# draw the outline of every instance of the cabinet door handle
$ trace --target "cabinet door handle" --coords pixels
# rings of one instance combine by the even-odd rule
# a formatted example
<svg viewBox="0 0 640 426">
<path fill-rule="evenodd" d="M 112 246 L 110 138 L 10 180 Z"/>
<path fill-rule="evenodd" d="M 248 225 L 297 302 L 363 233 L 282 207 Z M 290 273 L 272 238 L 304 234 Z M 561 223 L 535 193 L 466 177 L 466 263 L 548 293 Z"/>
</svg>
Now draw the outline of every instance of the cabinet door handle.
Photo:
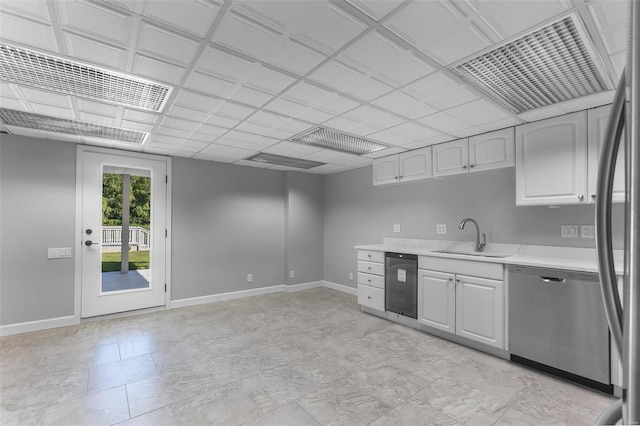
<svg viewBox="0 0 640 426">
<path fill-rule="evenodd" d="M 371 281 L 371 279 L 366 280 L 370 283 Z"/>
<path fill-rule="evenodd" d="M 403 176 L 398 177 L 401 179 L 403 179 Z"/>
<path fill-rule="evenodd" d="M 372 257 L 371 254 L 366 255 L 369 257 L 367 258 L 371 258 Z"/>
<path fill-rule="evenodd" d="M 451 282 L 453 281 L 453 278 L 449 278 L 448 281 Z"/>
<path fill-rule="evenodd" d="M 368 299 L 371 300 L 371 296 L 368 296 Z"/>
<path fill-rule="evenodd" d="M 474 168 L 474 165 L 472 164 L 468 166 L 470 167 L 468 168 Z"/>
<path fill-rule="evenodd" d="M 397 180 L 400 178 L 397 176 L 396 176 L 393 178 Z"/>
<path fill-rule="evenodd" d="M 465 165 L 461 168 L 466 169 L 467 169 L 467 165 Z"/>
<path fill-rule="evenodd" d="M 595 200 L 596 198 L 596 194 L 592 194 L 591 197 L 591 198 Z"/>
<path fill-rule="evenodd" d="M 578 198 L 581 202 L 584 198 L 584 195 L 580 194 L 579 196 L 578 194 Z"/>
<path fill-rule="evenodd" d="M 461 280 L 460 279 L 456 279 L 456 282 L 459 283 L 460 283 Z"/>
</svg>

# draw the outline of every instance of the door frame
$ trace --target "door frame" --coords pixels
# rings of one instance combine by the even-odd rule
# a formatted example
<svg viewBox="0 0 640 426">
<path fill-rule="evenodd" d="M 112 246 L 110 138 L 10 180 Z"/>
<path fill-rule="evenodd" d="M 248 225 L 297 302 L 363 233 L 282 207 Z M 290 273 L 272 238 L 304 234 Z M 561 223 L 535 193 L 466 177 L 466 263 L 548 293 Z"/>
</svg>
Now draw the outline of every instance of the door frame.
<svg viewBox="0 0 640 426">
<path fill-rule="evenodd" d="M 142 159 L 155 160 L 165 162 L 167 167 L 166 206 L 165 213 L 167 234 L 165 240 L 166 245 L 165 254 L 165 275 L 167 288 L 165 294 L 165 310 L 170 309 L 171 296 L 171 258 L 172 222 L 171 218 L 172 210 L 172 158 L 167 156 L 104 148 L 86 145 L 77 145 L 76 156 L 76 193 L 74 247 L 75 254 L 74 273 L 74 316 L 76 324 L 81 322 L 82 297 L 82 242 L 83 238 L 82 229 L 83 175 L 84 170 L 83 157 L 85 152 L 89 152 Z"/>
</svg>

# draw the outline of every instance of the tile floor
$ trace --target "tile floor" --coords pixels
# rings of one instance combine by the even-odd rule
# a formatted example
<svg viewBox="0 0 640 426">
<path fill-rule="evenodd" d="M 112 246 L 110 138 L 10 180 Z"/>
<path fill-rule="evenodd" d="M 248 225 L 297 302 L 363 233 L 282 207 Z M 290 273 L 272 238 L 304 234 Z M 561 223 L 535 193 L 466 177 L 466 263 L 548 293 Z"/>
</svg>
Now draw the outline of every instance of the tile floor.
<svg viewBox="0 0 640 426">
<path fill-rule="evenodd" d="M 274 294 L 129 317 L 105 320 L 0 339 L 0 418 L 2 424 L 103 425 L 117 424 L 128 425 L 218 424 L 223 425 L 383 425 L 470 424 L 474 425 L 545 424 L 591 424 L 612 398 L 414 330 L 360 312 L 353 296 L 322 288 L 299 292 Z"/>
</svg>

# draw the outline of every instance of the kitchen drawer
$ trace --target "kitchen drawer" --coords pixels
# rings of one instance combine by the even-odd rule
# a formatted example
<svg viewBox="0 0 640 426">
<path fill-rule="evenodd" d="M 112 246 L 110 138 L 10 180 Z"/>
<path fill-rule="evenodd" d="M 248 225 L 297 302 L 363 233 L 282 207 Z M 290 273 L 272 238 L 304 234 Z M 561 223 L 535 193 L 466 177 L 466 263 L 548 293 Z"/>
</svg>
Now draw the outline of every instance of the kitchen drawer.
<svg viewBox="0 0 640 426">
<path fill-rule="evenodd" d="M 358 250 L 357 255 L 358 260 L 362 260 L 374 262 L 384 263 L 384 259 L 385 253 L 381 251 Z"/>
<path fill-rule="evenodd" d="M 376 275 L 366 273 L 358 272 L 358 284 L 362 284 L 379 288 L 384 289 L 385 280 L 384 276 Z"/>
<path fill-rule="evenodd" d="M 358 284 L 358 304 L 380 311 L 384 311 L 384 290 L 377 288 Z"/>
<path fill-rule="evenodd" d="M 358 262 L 358 272 L 363 272 L 371 274 L 379 275 L 384 276 L 384 263 L 378 263 L 360 260 Z"/>
</svg>

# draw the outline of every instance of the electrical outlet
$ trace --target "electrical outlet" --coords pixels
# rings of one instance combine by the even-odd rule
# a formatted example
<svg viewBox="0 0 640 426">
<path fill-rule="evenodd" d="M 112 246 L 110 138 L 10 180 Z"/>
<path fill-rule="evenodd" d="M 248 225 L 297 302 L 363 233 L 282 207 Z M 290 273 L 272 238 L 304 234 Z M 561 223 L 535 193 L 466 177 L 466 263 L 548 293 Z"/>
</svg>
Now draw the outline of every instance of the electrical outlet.
<svg viewBox="0 0 640 426">
<path fill-rule="evenodd" d="M 295 276 L 295 271 L 293 270 L 291 270 L 289 276 L 290 279 L 293 279 Z"/>
<path fill-rule="evenodd" d="M 401 228 L 400 224 L 394 224 L 393 227 L 393 231 L 394 233 L 398 233 L 401 232 Z"/>
<path fill-rule="evenodd" d="M 595 225 L 581 225 L 580 229 L 581 231 L 581 238 L 586 238 L 591 239 L 595 238 Z"/>
<path fill-rule="evenodd" d="M 247 283 L 252 283 L 253 281 L 253 276 L 250 272 L 248 275 L 247 273 Z"/>
<path fill-rule="evenodd" d="M 447 234 L 447 225 L 445 224 L 437 224 L 436 230 L 437 234 L 442 235 Z"/>
<path fill-rule="evenodd" d="M 561 237 L 564 238 L 578 238 L 578 225 L 561 225 Z"/>
<path fill-rule="evenodd" d="M 353 280 L 353 274 L 351 271 L 349 274 L 349 280 Z"/>
</svg>

